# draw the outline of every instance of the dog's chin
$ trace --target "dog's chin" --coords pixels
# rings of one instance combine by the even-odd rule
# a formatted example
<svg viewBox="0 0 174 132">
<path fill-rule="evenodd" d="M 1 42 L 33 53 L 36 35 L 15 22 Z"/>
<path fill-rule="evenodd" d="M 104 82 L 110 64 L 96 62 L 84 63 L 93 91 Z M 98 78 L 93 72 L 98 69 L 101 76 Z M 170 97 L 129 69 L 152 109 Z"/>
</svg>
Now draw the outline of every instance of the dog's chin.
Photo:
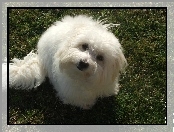
<svg viewBox="0 0 174 132">
<path fill-rule="evenodd" d="M 91 81 L 91 77 L 92 79 L 95 75 L 94 71 L 89 69 L 81 70 L 80 71 L 78 67 L 73 67 L 75 68 L 69 68 L 69 70 L 65 70 L 64 72 L 67 76 L 73 80 L 75 80 L 79 82 L 85 82 L 83 81 L 87 82 Z"/>
</svg>

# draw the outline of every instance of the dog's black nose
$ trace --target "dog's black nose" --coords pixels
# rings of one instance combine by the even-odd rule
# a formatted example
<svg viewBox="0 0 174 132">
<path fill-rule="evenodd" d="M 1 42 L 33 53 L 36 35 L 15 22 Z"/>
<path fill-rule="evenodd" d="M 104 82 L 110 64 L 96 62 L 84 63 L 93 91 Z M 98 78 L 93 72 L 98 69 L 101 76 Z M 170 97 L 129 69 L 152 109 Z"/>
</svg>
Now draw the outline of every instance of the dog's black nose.
<svg viewBox="0 0 174 132">
<path fill-rule="evenodd" d="M 80 61 L 77 66 L 78 69 L 82 71 L 88 68 L 89 66 L 89 65 L 86 61 L 80 60 Z"/>
</svg>

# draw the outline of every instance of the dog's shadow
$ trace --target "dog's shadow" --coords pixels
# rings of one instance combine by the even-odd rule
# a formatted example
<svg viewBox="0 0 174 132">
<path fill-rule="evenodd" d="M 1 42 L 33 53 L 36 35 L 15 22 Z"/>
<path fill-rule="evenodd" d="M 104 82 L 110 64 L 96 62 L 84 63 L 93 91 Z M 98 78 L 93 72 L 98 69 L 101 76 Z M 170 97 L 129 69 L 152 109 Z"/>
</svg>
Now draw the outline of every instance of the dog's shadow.
<svg viewBox="0 0 174 132">
<path fill-rule="evenodd" d="M 83 110 L 77 107 L 63 104 L 56 95 L 56 91 L 54 90 L 52 85 L 50 84 L 48 78 L 45 82 L 36 89 L 28 90 L 18 90 L 11 88 L 10 88 L 8 93 L 9 97 L 8 99 L 9 109 L 9 120 L 8 118 L 9 124 L 14 124 L 14 122 L 18 124 L 63 124 L 115 124 L 121 124 L 121 119 L 118 119 L 117 112 L 117 111 L 120 107 L 116 100 L 115 96 L 99 99 L 96 103 L 91 109 L 87 110 Z M 22 122 L 17 121 L 22 117 L 20 116 L 25 117 Z"/>
</svg>

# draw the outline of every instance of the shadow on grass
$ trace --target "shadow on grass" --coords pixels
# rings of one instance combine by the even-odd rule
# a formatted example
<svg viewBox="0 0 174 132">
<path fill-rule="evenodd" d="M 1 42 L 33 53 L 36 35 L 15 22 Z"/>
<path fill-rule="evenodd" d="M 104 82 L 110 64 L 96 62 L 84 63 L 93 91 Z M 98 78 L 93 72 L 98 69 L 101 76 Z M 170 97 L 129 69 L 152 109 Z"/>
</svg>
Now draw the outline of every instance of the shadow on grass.
<svg viewBox="0 0 174 132">
<path fill-rule="evenodd" d="M 116 100 L 115 96 L 113 96 L 106 98 L 99 98 L 97 102 L 93 107 L 92 109 L 88 110 L 83 110 L 74 106 L 68 105 L 63 104 L 56 95 L 56 92 L 52 87 L 47 79 L 43 84 L 36 89 L 28 90 L 18 90 L 10 88 L 9 91 L 9 124 L 121 124 L 123 119 L 119 119 L 117 114 L 117 110 L 119 110 L 119 105 Z"/>
</svg>

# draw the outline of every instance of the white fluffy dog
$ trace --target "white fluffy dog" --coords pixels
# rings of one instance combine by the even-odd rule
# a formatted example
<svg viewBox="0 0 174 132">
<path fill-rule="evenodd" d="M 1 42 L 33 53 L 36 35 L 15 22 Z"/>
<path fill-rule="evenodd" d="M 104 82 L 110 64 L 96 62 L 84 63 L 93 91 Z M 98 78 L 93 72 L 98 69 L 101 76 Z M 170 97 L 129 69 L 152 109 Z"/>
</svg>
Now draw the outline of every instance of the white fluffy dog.
<svg viewBox="0 0 174 132">
<path fill-rule="evenodd" d="M 126 64 L 126 60 L 122 51 L 122 48 L 117 38 L 107 29 L 114 24 L 105 24 L 101 21 L 97 20 L 96 21 L 89 17 L 80 15 L 80 16 L 73 17 L 67 16 L 60 21 L 58 21 L 51 26 L 41 37 L 37 46 L 38 54 L 31 52 L 22 60 L 17 59 L 13 59 L 14 63 L 10 63 L 9 68 L 9 84 L 11 87 L 22 88 L 31 88 L 36 87 L 42 83 L 47 75 L 54 87 L 57 91 L 58 96 L 64 102 L 62 103 L 78 106 L 85 109 L 90 108 L 94 105 L 97 98 L 100 97 L 105 97 L 117 94 L 119 90 L 118 83 L 119 76 L 119 72 L 124 68 Z"/>
</svg>

